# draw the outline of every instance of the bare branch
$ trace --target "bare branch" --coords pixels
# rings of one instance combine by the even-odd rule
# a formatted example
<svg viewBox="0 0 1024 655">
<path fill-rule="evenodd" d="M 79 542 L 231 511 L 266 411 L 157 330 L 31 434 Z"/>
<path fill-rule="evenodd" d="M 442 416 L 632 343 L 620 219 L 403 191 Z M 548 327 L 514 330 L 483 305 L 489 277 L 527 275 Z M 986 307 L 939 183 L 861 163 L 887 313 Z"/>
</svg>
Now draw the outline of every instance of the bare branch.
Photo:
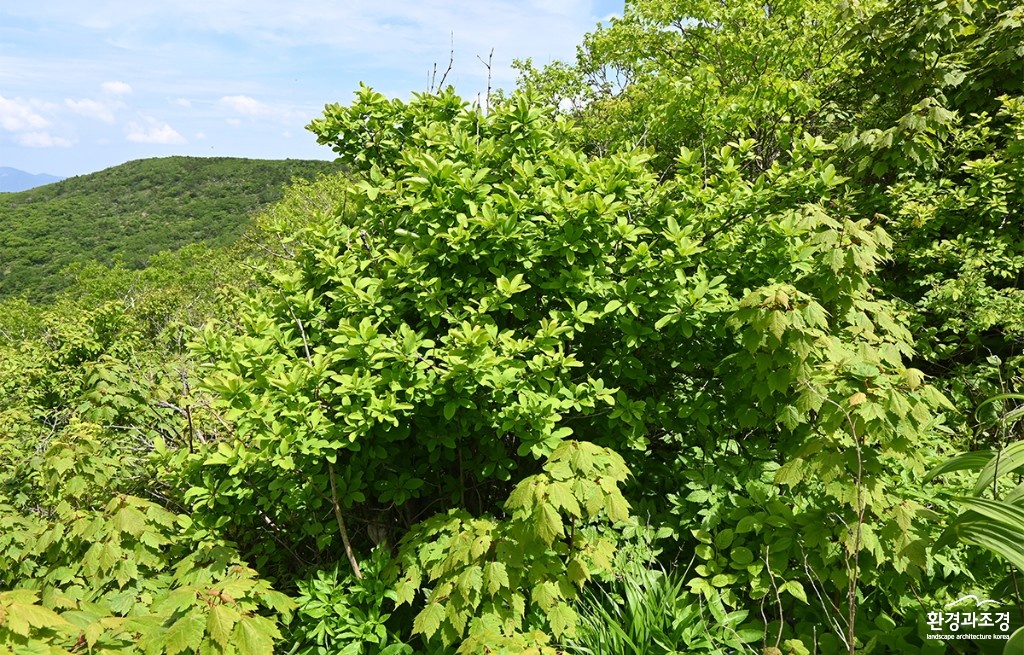
<svg viewBox="0 0 1024 655">
<path fill-rule="evenodd" d="M 448 76 L 452 69 L 454 60 L 454 34 L 452 31 L 451 38 L 450 53 L 448 65 L 440 80 L 435 87 L 434 78 L 436 77 L 437 65 L 435 61 L 434 70 L 431 80 L 430 91 L 432 93 L 439 91 L 443 86 Z"/>
<path fill-rule="evenodd" d="M 492 48 L 486 61 L 485 62 L 481 56 L 477 55 L 477 59 L 483 63 L 487 70 L 487 87 L 484 108 L 485 113 L 489 112 L 491 104 L 490 105 L 490 100 L 492 88 L 493 57 L 494 49 Z"/>
</svg>

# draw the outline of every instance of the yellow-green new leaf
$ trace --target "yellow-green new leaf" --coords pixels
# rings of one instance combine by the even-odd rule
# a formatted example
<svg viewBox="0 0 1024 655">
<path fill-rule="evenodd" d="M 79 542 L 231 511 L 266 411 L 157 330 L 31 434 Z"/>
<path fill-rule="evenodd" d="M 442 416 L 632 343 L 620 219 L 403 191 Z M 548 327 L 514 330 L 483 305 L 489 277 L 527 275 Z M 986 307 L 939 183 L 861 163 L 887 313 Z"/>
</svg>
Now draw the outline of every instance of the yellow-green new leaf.
<svg viewBox="0 0 1024 655">
<path fill-rule="evenodd" d="M 548 498 L 552 505 L 556 509 L 563 509 L 576 518 L 582 518 L 580 505 L 573 494 L 570 485 L 564 482 L 554 481 L 547 488 Z"/>
<path fill-rule="evenodd" d="M 502 588 L 508 587 L 510 583 L 506 566 L 503 562 L 488 562 L 484 567 L 484 584 L 489 594 L 493 596 L 499 592 Z"/>
<path fill-rule="evenodd" d="M 617 491 L 608 494 L 605 498 L 605 510 L 610 520 L 614 522 L 624 522 L 629 520 L 629 504 L 621 494 Z"/>
<path fill-rule="evenodd" d="M 241 617 L 237 611 L 223 604 L 216 604 L 212 607 L 207 619 L 206 626 L 206 630 L 212 639 L 225 648 L 229 645 L 232 630 L 237 622 Z"/>
<path fill-rule="evenodd" d="M 113 518 L 113 524 L 119 530 L 134 537 L 139 537 L 146 529 L 146 516 L 139 510 L 131 506 L 125 506 L 118 511 Z"/>
<path fill-rule="evenodd" d="M 53 611 L 39 605 L 15 601 L 6 607 L 6 627 L 14 633 L 28 637 L 32 628 L 72 628 L 68 622 Z"/>
<path fill-rule="evenodd" d="M 413 625 L 413 634 L 422 634 L 429 638 L 438 630 L 445 617 L 445 608 L 439 603 L 429 603 L 415 618 Z"/>
<path fill-rule="evenodd" d="M 273 639 L 280 635 L 273 622 L 263 617 L 254 616 L 244 618 L 236 624 L 232 636 L 239 655 L 273 655 Z"/>
<path fill-rule="evenodd" d="M 552 504 L 548 503 L 540 504 L 534 514 L 536 525 L 537 534 L 545 544 L 550 546 L 554 540 L 564 534 L 564 530 L 561 517 Z"/>
<path fill-rule="evenodd" d="M 574 636 L 576 631 L 577 615 L 575 611 L 565 602 L 559 602 L 547 615 L 553 634 L 556 638 L 560 638 L 564 635 L 569 637 Z"/>
<path fill-rule="evenodd" d="M 165 652 L 169 655 L 175 655 L 180 652 L 197 650 L 204 636 L 206 622 L 201 614 L 194 612 L 190 612 L 171 625 L 167 630 L 164 637 Z"/>
</svg>

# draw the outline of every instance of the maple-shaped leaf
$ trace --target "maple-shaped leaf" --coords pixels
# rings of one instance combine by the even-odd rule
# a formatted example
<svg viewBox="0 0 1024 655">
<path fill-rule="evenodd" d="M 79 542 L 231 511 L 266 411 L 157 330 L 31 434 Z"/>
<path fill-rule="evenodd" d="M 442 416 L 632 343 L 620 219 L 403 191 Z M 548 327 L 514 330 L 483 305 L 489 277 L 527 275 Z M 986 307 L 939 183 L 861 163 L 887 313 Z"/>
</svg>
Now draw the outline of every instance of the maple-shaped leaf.
<svg viewBox="0 0 1024 655">
<path fill-rule="evenodd" d="M 50 609 L 31 603 L 15 601 L 6 606 L 6 626 L 10 631 L 23 636 L 28 636 L 32 628 L 68 628 L 72 627 L 67 621 Z"/>
<path fill-rule="evenodd" d="M 610 520 L 614 522 L 625 521 L 629 521 L 629 504 L 621 494 L 617 491 L 608 494 L 605 498 L 605 510 Z"/>
<path fill-rule="evenodd" d="M 492 540 L 491 536 L 488 534 L 481 534 L 472 543 L 470 552 L 473 558 L 478 558 L 487 552 L 491 546 Z"/>
<path fill-rule="evenodd" d="M 564 534 L 564 530 L 561 516 L 551 503 L 543 503 L 536 508 L 534 515 L 536 533 L 545 544 L 550 545 L 554 542 L 554 540 Z"/>
<path fill-rule="evenodd" d="M 564 482 L 554 481 L 548 487 L 548 498 L 550 502 L 555 509 L 563 509 L 576 518 L 581 518 L 581 509 L 577 500 L 573 494 L 570 485 Z"/>
<path fill-rule="evenodd" d="M 594 563 L 595 566 L 604 571 L 610 571 L 613 567 L 613 558 L 616 549 L 614 543 L 606 539 L 598 538 L 592 542 L 589 551 L 590 560 Z"/>
<path fill-rule="evenodd" d="M 296 609 L 298 605 L 295 600 L 283 593 L 271 589 L 263 590 L 259 596 L 259 600 L 262 605 L 276 612 L 280 613 L 286 617 L 290 617 L 292 611 Z"/>
<path fill-rule="evenodd" d="M 559 638 L 563 635 L 570 636 L 574 636 L 576 631 L 577 615 L 575 611 L 565 602 L 560 602 L 546 614 L 553 634 L 555 638 Z"/>
<path fill-rule="evenodd" d="M 510 583 L 505 563 L 499 562 L 488 562 L 484 567 L 484 584 L 489 594 L 493 596 L 504 587 L 508 587 Z"/>
<path fill-rule="evenodd" d="M 120 509 L 113 517 L 112 522 L 115 528 L 124 533 L 137 538 L 146 531 L 147 523 L 146 517 L 141 511 L 129 505 Z"/>
<path fill-rule="evenodd" d="M 272 621 L 263 616 L 243 617 L 236 625 L 232 634 L 233 642 L 239 655 L 273 655 L 273 639 L 280 634 Z"/>
<path fill-rule="evenodd" d="M 397 607 L 405 603 L 412 603 L 418 586 L 414 584 L 408 577 L 404 577 L 397 582 L 394 589 L 395 593 L 395 597 L 394 601 Z"/>
<path fill-rule="evenodd" d="M 568 562 L 567 573 L 570 580 L 581 588 L 590 577 L 589 571 L 587 567 L 580 558 L 575 557 Z"/>
<path fill-rule="evenodd" d="M 456 585 L 463 598 L 470 601 L 476 593 L 480 592 L 483 582 L 483 576 L 481 567 L 477 566 L 473 566 L 466 569 L 460 574 Z"/>
<path fill-rule="evenodd" d="M 232 630 L 241 616 L 237 611 L 223 604 L 215 604 L 211 609 L 206 621 L 206 629 L 211 638 L 226 649 L 229 643 Z"/>
<path fill-rule="evenodd" d="M 781 342 L 783 335 L 787 328 L 789 323 L 785 315 L 782 311 L 774 310 L 769 313 L 767 327 L 777 341 Z"/>
<path fill-rule="evenodd" d="M 539 584 L 534 587 L 531 594 L 531 600 L 544 611 L 548 611 L 563 597 L 557 583 L 548 581 Z"/>
<path fill-rule="evenodd" d="M 197 612 L 190 612 L 179 619 L 168 628 L 164 636 L 164 647 L 167 655 L 175 655 L 186 650 L 195 651 L 202 641 L 205 632 L 206 622 L 201 614 Z"/>
<path fill-rule="evenodd" d="M 429 603 L 415 618 L 413 625 L 413 634 L 424 634 L 428 639 L 437 631 L 445 617 L 445 610 L 441 603 Z"/>
<path fill-rule="evenodd" d="M 504 505 L 505 509 L 510 512 L 527 507 L 531 503 L 533 496 L 533 489 L 532 478 L 527 478 L 518 484 L 509 495 Z"/>
<path fill-rule="evenodd" d="M 174 590 L 152 605 L 153 612 L 170 615 L 189 608 L 196 602 L 196 588 L 192 587 L 185 587 Z"/>
</svg>

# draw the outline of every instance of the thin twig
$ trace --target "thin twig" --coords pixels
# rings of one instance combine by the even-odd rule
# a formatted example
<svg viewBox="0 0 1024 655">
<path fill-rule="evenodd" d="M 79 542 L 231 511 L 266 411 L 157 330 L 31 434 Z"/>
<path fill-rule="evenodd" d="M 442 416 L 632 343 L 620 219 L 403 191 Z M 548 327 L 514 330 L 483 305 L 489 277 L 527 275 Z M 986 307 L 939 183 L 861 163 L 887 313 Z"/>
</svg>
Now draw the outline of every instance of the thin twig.
<svg viewBox="0 0 1024 655">
<path fill-rule="evenodd" d="M 781 641 L 783 625 L 784 625 L 784 611 L 781 600 L 781 595 L 775 580 L 774 572 L 771 570 L 770 555 L 770 545 L 767 545 L 766 548 L 764 562 L 773 588 L 777 606 L 779 611 L 779 626 L 774 646 L 777 651 Z M 762 609 L 762 617 L 764 615 Z"/>
<path fill-rule="evenodd" d="M 443 74 L 440 80 L 435 87 L 434 80 L 436 76 L 437 64 L 434 64 L 434 72 L 431 79 L 430 92 L 434 93 L 440 90 L 443 86 L 448 76 L 452 69 L 454 60 L 454 34 L 452 31 L 451 35 L 450 54 L 447 68 Z"/>
<path fill-rule="evenodd" d="M 477 59 L 487 67 L 487 89 L 485 98 L 484 111 L 486 114 L 490 109 L 490 101 L 492 86 L 492 66 L 494 49 L 492 47 L 486 62 L 477 54 Z"/>
<path fill-rule="evenodd" d="M 306 334 L 301 321 L 296 316 L 289 303 L 288 308 L 289 313 L 299 329 L 303 344 L 306 358 L 308 363 L 311 368 L 315 368 Z"/>
<path fill-rule="evenodd" d="M 187 421 L 189 433 L 188 441 L 190 453 L 194 453 L 194 440 L 195 432 L 192 414 L 191 405 L 190 390 L 187 378 L 187 367 L 182 367 L 180 371 L 180 376 L 182 384 L 182 398 L 183 412 Z"/>
<path fill-rule="evenodd" d="M 346 554 L 348 558 L 353 571 L 357 579 L 362 579 L 363 577 L 352 548 L 338 499 L 334 469 L 333 463 L 328 462 L 328 469 L 331 487 L 333 508 Z"/>
</svg>

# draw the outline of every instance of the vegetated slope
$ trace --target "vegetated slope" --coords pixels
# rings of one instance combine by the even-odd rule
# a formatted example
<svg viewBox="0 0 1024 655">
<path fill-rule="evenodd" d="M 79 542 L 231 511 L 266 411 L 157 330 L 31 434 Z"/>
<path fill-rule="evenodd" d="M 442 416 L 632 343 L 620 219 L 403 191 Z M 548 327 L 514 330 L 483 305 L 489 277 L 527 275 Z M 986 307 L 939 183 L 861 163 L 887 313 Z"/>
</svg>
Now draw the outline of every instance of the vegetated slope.
<svg viewBox="0 0 1024 655">
<path fill-rule="evenodd" d="M 21 294 L 41 300 L 67 284 L 60 272 L 70 264 L 95 260 L 107 262 L 120 258 L 130 267 L 143 266 L 151 254 L 201 241 L 213 245 L 227 245 L 238 238 L 250 221 L 253 212 L 281 198 L 283 188 L 294 178 L 312 179 L 319 174 L 339 171 L 339 165 L 328 161 L 171 157 L 133 161 L 92 174 L 75 177 L 44 187 L 0 196 L 0 297 Z"/>
</svg>

